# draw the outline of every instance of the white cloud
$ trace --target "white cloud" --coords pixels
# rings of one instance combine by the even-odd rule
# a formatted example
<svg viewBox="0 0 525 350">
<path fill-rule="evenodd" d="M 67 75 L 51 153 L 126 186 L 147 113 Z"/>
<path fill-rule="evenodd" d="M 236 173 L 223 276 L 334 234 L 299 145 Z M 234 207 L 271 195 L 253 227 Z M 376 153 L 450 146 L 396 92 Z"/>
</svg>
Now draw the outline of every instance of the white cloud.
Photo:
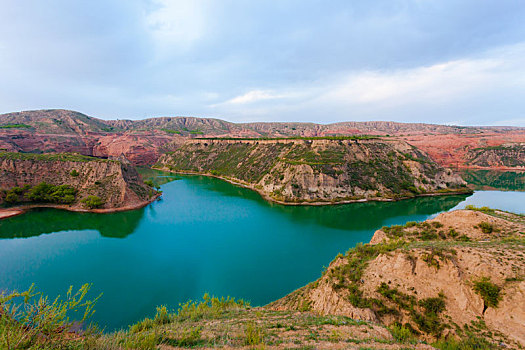
<svg viewBox="0 0 525 350">
<path fill-rule="evenodd" d="M 267 100 L 273 100 L 291 97 L 291 95 L 286 93 L 276 93 L 272 91 L 268 90 L 251 90 L 244 94 L 235 97 L 231 99 L 224 102 L 224 104 L 238 105 L 241 104 L 248 104 L 262 101 Z"/>
<path fill-rule="evenodd" d="M 174 45 L 185 47 L 202 38 L 205 34 L 209 8 L 208 0 L 193 0 L 189 1 L 181 0 L 154 0 L 155 9 L 147 14 L 146 19 L 146 25 L 153 37 L 161 47 L 169 47 Z"/>
<path fill-rule="evenodd" d="M 501 62 L 494 60 L 460 60 L 424 67 L 386 72 L 376 71 L 370 71 L 350 74 L 340 82 L 336 82 L 333 86 L 329 86 L 321 99 L 327 101 L 360 104 L 374 103 L 387 101 L 408 102 L 418 99 L 425 98 L 425 100 L 450 98 L 466 92 L 478 89 L 493 79 L 493 70 L 501 66 Z"/>
<path fill-rule="evenodd" d="M 255 115 L 259 116 L 292 120 L 298 117 L 315 121 L 327 121 L 325 116 L 330 115 L 331 120 L 379 119 L 413 121 L 429 121 L 445 123 L 480 123 L 479 119 L 474 118 L 476 114 L 484 114 L 485 120 L 492 112 L 494 120 L 501 119 L 502 115 L 512 115 L 508 122 L 514 125 L 523 124 L 521 118 L 513 119 L 519 110 L 509 110 L 511 105 L 506 105 L 502 101 L 509 96 L 515 99 L 517 91 L 525 91 L 525 43 L 496 49 L 480 56 L 445 62 L 432 65 L 397 70 L 351 71 L 300 85 L 285 86 L 271 90 L 255 89 L 213 106 L 214 111 L 226 116 L 234 116 L 239 119 L 250 118 Z M 525 107 L 523 100 L 517 104 Z"/>
</svg>

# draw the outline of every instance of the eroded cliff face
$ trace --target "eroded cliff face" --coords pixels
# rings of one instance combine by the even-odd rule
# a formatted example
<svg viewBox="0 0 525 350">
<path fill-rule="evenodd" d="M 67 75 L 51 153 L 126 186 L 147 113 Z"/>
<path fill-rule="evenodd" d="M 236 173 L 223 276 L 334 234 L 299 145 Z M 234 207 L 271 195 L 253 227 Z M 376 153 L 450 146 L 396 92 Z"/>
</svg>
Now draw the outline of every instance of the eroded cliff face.
<svg viewBox="0 0 525 350">
<path fill-rule="evenodd" d="M 525 344 L 525 244 L 525 217 L 498 211 L 481 212 L 472 210 L 460 210 L 442 214 L 424 223 L 411 223 L 403 227 L 397 226 L 378 230 L 371 241 L 372 245 L 359 246 L 333 261 L 319 280 L 269 305 L 270 309 L 287 310 L 309 309 L 322 314 L 335 314 L 390 325 L 394 323 L 404 324 L 425 340 L 451 336 L 463 336 L 467 331 L 514 348 Z"/>
<path fill-rule="evenodd" d="M 105 203 L 100 207 L 105 209 L 139 206 L 145 204 L 155 193 L 149 186 L 145 185 L 136 170 L 131 164 L 115 160 L 106 160 L 72 154 L 49 154 L 43 155 L 35 154 L 0 153 L 0 188 L 8 190 L 16 186 L 21 188 L 25 185 L 34 186 L 43 182 L 53 185 L 68 185 L 73 187 L 78 191 L 76 200 L 68 207 L 75 208 L 83 208 L 81 200 L 90 195 L 98 196 Z M 2 197 L 0 203 L 6 198 Z"/>
<path fill-rule="evenodd" d="M 466 156 L 467 163 L 470 165 L 483 168 L 498 168 L 502 169 L 506 168 L 515 169 L 525 169 L 525 143 L 508 143 L 500 146 L 477 148 L 469 151 Z"/>
<path fill-rule="evenodd" d="M 269 140 L 194 140 L 188 141 L 174 151 L 161 157 L 156 167 L 170 171 L 203 173 L 222 177 L 240 183 L 257 190 L 270 199 L 286 203 L 319 202 L 331 203 L 345 201 L 389 198 L 394 199 L 412 197 L 419 195 L 453 191 L 465 191 L 465 182 L 458 176 L 436 164 L 423 153 L 402 141 L 383 139 L 356 139 L 291 139 Z"/>
</svg>

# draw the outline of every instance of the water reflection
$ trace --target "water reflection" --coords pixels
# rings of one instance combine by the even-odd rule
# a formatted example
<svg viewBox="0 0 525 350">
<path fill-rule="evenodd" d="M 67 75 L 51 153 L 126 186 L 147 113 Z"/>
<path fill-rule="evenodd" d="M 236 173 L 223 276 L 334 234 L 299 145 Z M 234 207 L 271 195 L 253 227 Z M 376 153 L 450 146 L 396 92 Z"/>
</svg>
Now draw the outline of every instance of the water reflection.
<svg viewBox="0 0 525 350">
<path fill-rule="evenodd" d="M 1 220 L 0 221 L 0 239 L 32 237 L 55 232 L 74 230 L 98 230 L 102 237 L 120 238 L 124 238 L 133 233 L 144 215 L 145 210 L 144 208 L 136 210 L 106 214 L 84 213 L 75 213 L 62 210 L 42 208 L 43 209 L 35 209 L 25 214 Z"/>
<path fill-rule="evenodd" d="M 470 184 L 477 190 L 495 190 L 493 189 L 508 191 L 525 191 L 525 172 L 513 171 L 504 171 L 482 170 L 462 170 L 460 173 L 464 180 Z"/>
<path fill-rule="evenodd" d="M 218 179 L 200 176 L 184 176 L 185 181 L 189 182 L 193 186 L 204 188 L 209 191 L 217 192 L 226 197 L 239 197 L 256 201 L 261 205 L 281 214 L 294 221 L 303 224 L 308 223 L 315 224 L 330 228 L 345 230 L 364 230 L 375 229 L 390 218 L 417 215 L 430 215 L 451 209 L 466 199 L 470 195 L 451 195 L 428 197 L 422 197 L 392 202 L 382 202 L 374 201 L 359 203 L 319 206 L 289 206 L 268 202 L 255 192 L 238 186 L 234 186 Z"/>
</svg>

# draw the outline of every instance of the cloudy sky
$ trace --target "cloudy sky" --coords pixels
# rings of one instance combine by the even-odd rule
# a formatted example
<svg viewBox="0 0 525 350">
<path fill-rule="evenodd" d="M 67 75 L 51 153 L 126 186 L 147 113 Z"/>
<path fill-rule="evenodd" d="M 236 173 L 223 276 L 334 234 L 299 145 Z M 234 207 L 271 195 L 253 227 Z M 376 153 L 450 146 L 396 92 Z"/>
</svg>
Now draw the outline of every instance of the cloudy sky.
<svg viewBox="0 0 525 350">
<path fill-rule="evenodd" d="M 63 0 L 0 0 L 0 112 L 48 108 L 66 108 L 107 119 L 141 119 L 145 117 L 178 115 L 212 117 L 235 121 L 310 121 L 324 123 L 351 120 L 395 120 L 470 125 L 525 125 L 525 2 L 517 0 L 330 0 L 95 0 L 85 1 Z"/>
</svg>

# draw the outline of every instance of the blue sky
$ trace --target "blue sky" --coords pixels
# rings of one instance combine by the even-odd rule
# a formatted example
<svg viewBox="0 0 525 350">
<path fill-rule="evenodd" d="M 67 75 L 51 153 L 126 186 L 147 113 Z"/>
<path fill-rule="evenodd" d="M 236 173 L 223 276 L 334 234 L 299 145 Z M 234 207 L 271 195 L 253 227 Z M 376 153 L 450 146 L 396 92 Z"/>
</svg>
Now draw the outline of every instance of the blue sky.
<svg viewBox="0 0 525 350">
<path fill-rule="evenodd" d="M 97 0 L 83 1 L 61 0 L 0 0 L 0 112 L 47 108 L 66 108 L 107 119 L 139 119 L 155 116 L 190 116 L 213 117 L 234 121 L 309 121 L 323 123 L 352 120 L 385 120 L 472 125 L 525 125 L 525 2 L 516 0 L 388 0 L 382 1 L 248 0 Z"/>
</svg>

